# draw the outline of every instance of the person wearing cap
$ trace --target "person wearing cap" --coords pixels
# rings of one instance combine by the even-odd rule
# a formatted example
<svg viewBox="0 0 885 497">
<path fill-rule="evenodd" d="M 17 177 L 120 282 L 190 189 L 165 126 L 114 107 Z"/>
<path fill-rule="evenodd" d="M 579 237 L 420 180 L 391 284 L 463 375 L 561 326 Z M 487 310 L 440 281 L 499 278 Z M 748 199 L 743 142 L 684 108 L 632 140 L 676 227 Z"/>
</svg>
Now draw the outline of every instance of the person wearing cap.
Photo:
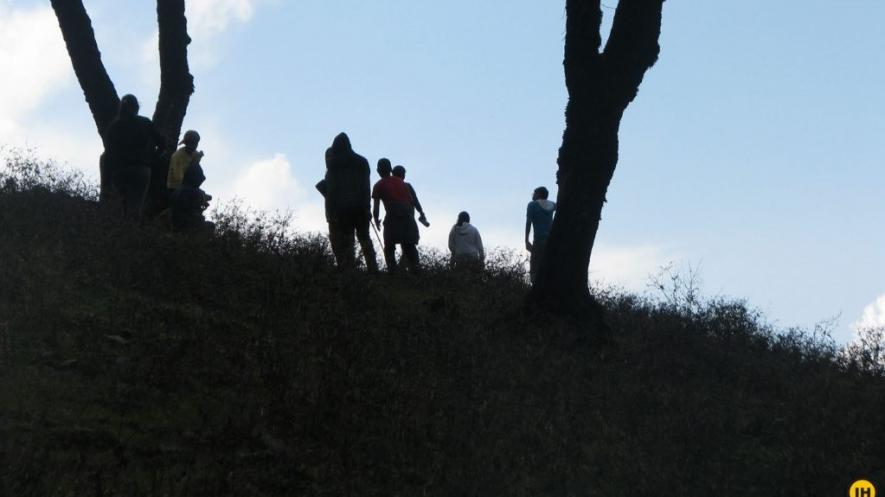
<svg viewBox="0 0 885 497">
<path fill-rule="evenodd" d="M 200 141 L 200 136 L 195 130 L 188 130 L 179 144 L 184 146 L 175 151 L 171 157 L 167 179 L 167 188 L 171 193 L 181 186 L 186 171 L 192 164 L 198 164 L 204 155 L 203 151 L 196 151 Z"/>
</svg>

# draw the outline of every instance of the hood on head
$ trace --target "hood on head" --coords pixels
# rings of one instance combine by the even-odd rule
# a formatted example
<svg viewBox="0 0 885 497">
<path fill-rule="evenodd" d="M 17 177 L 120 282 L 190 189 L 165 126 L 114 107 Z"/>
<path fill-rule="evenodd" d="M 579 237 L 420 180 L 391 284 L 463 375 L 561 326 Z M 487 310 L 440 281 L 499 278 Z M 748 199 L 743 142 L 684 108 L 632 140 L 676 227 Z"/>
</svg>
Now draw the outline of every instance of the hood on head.
<svg viewBox="0 0 885 497">
<path fill-rule="evenodd" d="M 553 211 L 555 210 L 556 204 L 553 202 L 547 199 L 538 199 L 536 201 L 541 208 L 546 211 Z"/>
<path fill-rule="evenodd" d="M 351 143 L 348 136 L 342 132 L 335 137 L 332 144 L 331 149 L 334 153 L 342 153 L 351 151 L 352 149 Z"/>
<path fill-rule="evenodd" d="M 465 222 L 460 225 L 461 226 L 456 225 L 456 229 L 458 234 L 464 235 L 469 233 L 471 231 L 472 227 L 470 223 L 469 222 Z"/>
</svg>

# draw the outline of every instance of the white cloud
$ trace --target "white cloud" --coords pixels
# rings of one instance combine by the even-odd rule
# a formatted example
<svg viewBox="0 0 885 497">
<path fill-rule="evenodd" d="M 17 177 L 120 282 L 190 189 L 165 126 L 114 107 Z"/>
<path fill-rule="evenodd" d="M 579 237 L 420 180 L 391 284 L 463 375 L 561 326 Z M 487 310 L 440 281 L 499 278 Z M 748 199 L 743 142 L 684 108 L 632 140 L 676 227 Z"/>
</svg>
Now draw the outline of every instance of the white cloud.
<svg viewBox="0 0 885 497">
<path fill-rule="evenodd" d="M 34 121 L 34 115 L 51 96 L 74 87 L 73 73 L 57 20 L 51 7 L 14 7 L 12 2 L 0 0 L 0 66 L 3 70 L 0 79 L 0 145 L 25 149 L 33 148 L 41 158 L 53 159 L 89 171 L 94 171 L 102 147 L 88 114 L 83 115 L 81 126 L 63 126 L 51 119 L 42 119 L 38 126 Z"/>
<path fill-rule="evenodd" d="M 54 13 L 50 7 L 28 8 L 12 8 L 6 0 L 0 0 L 0 67 L 4 68 L 3 75 L 0 79 L 0 120 L 13 120 L 34 109 L 48 96 L 62 88 L 69 83 L 71 74 L 70 64 Z"/>
<path fill-rule="evenodd" d="M 872 303 L 865 307 L 861 318 L 852 325 L 853 330 L 857 330 L 867 328 L 881 327 L 885 326 L 885 295 L 881 295 Z"/>
<path fill-rule="evenodd" d="M 663 266 L 677 258 L 674 254 L 668 253 L 663 247 L 654 245 L 634 246 L 614 246 L 601 244 L 594 248 L 590 265 L 590 279 L 595 284 L 620 286 L 629 290 L 638 291 L 644 290 L 649 280 L 650 276 L 658 272 Z"/>
<path fill-rule="evenodd" d="M 244 24 L 249 22 L 254 15 L 256 0 L 189 0 L 186 5 L 186 15 L 188 22 L 188 32 L 193 41 L 189 48 L 189 60 L 191 64 L 200 67 L 210 67 L 217 62 L 217 37 L 226 31 L 235 23 Z M 142 58 L 151 72 L 150 81 L 159 86 L 159 55 L 158 51 L 159 35 L 156 30 L 141 46 Z"/>
<path fill-rule="evenodd" d="M 52 9 L 48 7 L 26 8 L 13 8 L 7 0 L 0 0 L 0 66 L 3 70 L 0 81 L 0 140 L 7 138 L 19 127 L 18 121 L 28 113 L 36 109 L 48 97 L 68 85 L 72 79 L 69 59 Z"/>
<path fill-rule="evenodd" d="M 227 30 L 232 22 L 246 23 L 253 17 L 255 8 L 255 0 L 189 0 L 186 5 L 189 31 L 194 39 L 205 38 L 210 38 Z"/>
<path fill-rule="evenodd" d="M 297 178 L 293 167 L 285 155 L 278 153 L 269 159 L 256 161 L 247 166 L 229 183 L 220 187 L 216 197 L 219 203 L 236 200 L 241 200 L 246 208 L 269 211 L 291 212 L 293 219 L 293 228 L 302 232 L 325 232 L 327 228 L 321 197 L 310 195 Z M 211 175 L 207 169 L 207 175 Z"/>
</svg>

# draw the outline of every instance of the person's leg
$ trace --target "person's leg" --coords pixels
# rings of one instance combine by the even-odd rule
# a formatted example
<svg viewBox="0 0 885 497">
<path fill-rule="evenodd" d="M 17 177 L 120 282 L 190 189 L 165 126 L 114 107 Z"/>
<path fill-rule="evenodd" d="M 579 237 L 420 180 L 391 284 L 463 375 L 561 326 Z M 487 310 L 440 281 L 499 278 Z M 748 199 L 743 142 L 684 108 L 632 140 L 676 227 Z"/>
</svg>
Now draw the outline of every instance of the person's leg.
<svg viewBox="0 0 885 497">
<path fill-rule="evenodd" d="M 338 251 L 336 258 L 339 268 L 346 268 L 350 269 L 354 267 L 355 263 L 353 255 L 354 244 L 353 239 L 353 220 L 349 212 L 338 212 L 338 218 L 335 224 L 337 228 L 335 235 Z"/>
<path fill-rule="evenodd" d="M 530 260 L 530 279 L 532 284 L 534 284 L 541 266 L 546 245 L 546 241 L 537 241 L 537 239 L 533 245 Z"/>
<path fill-rule="evenodd" d="M 376 257 L 376 254 L 370 234 L 369 218 L 363 215 L 360 216 L 365 219 L 360 219 L 356 228 L 356 235 L 361 247 L 366 263 L 367 268 L 369 272 L 378 272 L 378 265 Z"/>
<path fill-rule="evenodd" d="M 127 217 L 138 220 L 142 218 L 145 202 L 150 184 L 151 169 L 147 167 L 138 166 L 128 168 L 122 175 L 122 181 L 124 201 L 124 210 Z"/>
<path fill-rule="evenodd" d="M 416 244 L 410 243 L 408 244 L 402 244 L 403 252 L 404 257 L 408 263 L 409 270 L 415 272 L 420 271 L 419 255 L 418 253 Z"/>
<path fill-rule="evenodd" d="M 389 273 L 393 273 L 397 270 L 396 251 L 396 244 L 385 242 L 384 252 L 385 262 L 387 266 L 387 270 Z"/>
<path fill-rule="evenodd" d="M 329 231 L 329 240 L 331 249 L 337 264 L 340 267 L 343 263 L 342 254 L 343 254 L 341 245 L 339 241 L 342 237 L 341 230 L 337 221 L 328 221 Z"/>
</svg>

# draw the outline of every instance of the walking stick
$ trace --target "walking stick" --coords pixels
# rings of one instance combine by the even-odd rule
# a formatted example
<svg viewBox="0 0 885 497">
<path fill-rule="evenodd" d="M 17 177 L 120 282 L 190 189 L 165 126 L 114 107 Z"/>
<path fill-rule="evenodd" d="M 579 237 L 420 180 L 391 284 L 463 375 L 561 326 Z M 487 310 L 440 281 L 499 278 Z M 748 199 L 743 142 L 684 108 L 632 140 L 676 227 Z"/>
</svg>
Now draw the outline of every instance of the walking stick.
<svg viewBox="0 0 885 497">
<path fill-rule="evenodd" d="M 380 235 L 380 234 L 374 222 L 375 221 L 370 220 L 370 225 L 371 225 L 376 236 L 382 249 L 382 253 L 385 249 L 385 247 Z"/>
</svg>

